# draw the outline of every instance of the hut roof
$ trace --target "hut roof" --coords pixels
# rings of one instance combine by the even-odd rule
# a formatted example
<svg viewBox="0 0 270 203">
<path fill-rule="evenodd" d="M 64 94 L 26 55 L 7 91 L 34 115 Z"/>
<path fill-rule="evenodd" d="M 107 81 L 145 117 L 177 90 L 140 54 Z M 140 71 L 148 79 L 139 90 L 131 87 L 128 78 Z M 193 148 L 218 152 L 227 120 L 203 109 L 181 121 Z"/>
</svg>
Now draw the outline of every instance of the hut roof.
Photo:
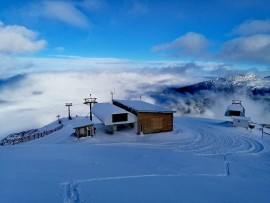
<svg viewBox="0 0 270 203">
<path fill-rule="evenodd" d="M 232 104 L 227 107 L 227 112 L 228 110 L 235 111 L 243 111 L 243 106 L 242 106 L 238 104 Z"/>
<path fill-rule="evenodd" d="M 113 101 L 116 105 L 119 104 L 126 107 L 127 108 L 132 111 L 141 112 L 157 112 L 168 113 L 172 113 L 175 112 L 167 108 L 165 108 L 161 106 L 148 103 L 143 101 L 135 100 L 115 100 Z"/>
<path fill-rule="evenodd" d="M 245 110 L 243 106 L 242 107 L 241 103 L 232 103 L 232 104 L 228 106 L 225 112 L 225 116 L 230 116 L 231 111 L 236 111 L 240 113 L 240 116 L 245 116 Z"/>
<path fill-rule="evenodd" d="M 128 114 L 132 115 L 129 112 L 123 109 L 116 106 L 111 103 L 96 103 L 93 107 L 93 114 L 101 121 L 105 124 L 105 125 L 110 124 L 111 120 L 113 114 Z M 127 123 L 132 122 L 136 121 L 135 120 L 130 118 L 127 122 Z"/>
<path fill-rule="evenodd" d="M 92 121 L 90 120 L 88 119 L 90 118 L 74 118 L 73 121 L 72 126 L 73 124 L 73 128 L 75 129 L 79 128 L 93 125 Z"/>
</svg>

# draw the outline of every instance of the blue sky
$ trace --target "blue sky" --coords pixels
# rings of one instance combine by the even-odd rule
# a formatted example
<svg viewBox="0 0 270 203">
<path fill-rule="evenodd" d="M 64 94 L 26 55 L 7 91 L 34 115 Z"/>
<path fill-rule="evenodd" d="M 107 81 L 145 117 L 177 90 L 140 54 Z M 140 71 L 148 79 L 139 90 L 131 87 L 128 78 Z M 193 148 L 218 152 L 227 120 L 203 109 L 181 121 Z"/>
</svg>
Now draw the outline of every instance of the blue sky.
<svg viewBox="0 0 270 203">
<path fill-rule="evenodd" d="M 265 70 L 269 70 L 270 56 L 270 7 L 267 0 L 208 0 L 204 1 L 188 0 L 178 1 L 166 0 L 117 0 L 113 1 L 103 0 L 46 0 L 42 1 L 28 0 L 23 1 L 17 0 L 1 1 L 0 16 L 1 25 L 0 29 L 1 39 L 0 53 L 2 57 L 31 57 L 31 59 L 64 57 L 111 58 L 126 59 L 136 61 L 160 61 L 197 61 L 214 62 L 237 65 L 237 67 L 254 68 Z"/>
</svg>

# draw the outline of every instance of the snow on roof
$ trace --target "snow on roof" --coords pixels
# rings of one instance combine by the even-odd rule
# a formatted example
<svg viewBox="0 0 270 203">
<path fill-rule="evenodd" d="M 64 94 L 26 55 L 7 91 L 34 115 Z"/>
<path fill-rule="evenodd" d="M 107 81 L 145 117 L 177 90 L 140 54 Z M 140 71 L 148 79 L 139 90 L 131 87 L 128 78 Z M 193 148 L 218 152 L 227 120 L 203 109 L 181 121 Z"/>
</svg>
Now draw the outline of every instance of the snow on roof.
<svg viewBox="0 0 270 203">
<path fill-rule="evenodd" d="M 235 111 L 240 112 L 241 117 L 242 116 L 245 116 L 245 111 L 244 107 L 240 104 L 236 104 L 232 103 L 234 104 L 229 105 L 226 110 L 225 115 L 226 116 L 230 116 L 230 111 Z"/>
<path fill-rule="evenodd" d="M 243 106 L 242 106 L 238 104 L 232 104 L 227 107 L 227 111 L 230 111 L 228 110 L 233 111 L 238 111 L 243 112 Z"/>
<path fill-rule="evenodd" d="M 96 103 L 93 107 L 93 114 L 106 125 L 109 124 L 111 124 L 112 115 L 115 114 L 124 114 L 122 113 L 130 114 L 129 112 L 112 104 L 113 103 Z M 130 122 L 131 121 L 130 119 L 126 122 Z M 134 122 L 134 119 L 132 119 L 132 122 Z"/>
<path fill-rule="evenodd" d="M 86 126 L 93 125 L 92 121 L 85 117 L 86 118 L 80 117 L 74 117 L 76 118 L 72 118 L 72 125 L 74 129 L 77 128 L 83 127 Z"/>
<path fill-rule="evenodd" d="M 135 100 L 114 100 L 114 101 L 123 105 L 129 108 L 131 108 L 137 112 L 161 112 L 172 113 L 175 112 L 167 108 L 165 108 L 161 106 L 148 103 L 143 101 Z"/>
</svg>

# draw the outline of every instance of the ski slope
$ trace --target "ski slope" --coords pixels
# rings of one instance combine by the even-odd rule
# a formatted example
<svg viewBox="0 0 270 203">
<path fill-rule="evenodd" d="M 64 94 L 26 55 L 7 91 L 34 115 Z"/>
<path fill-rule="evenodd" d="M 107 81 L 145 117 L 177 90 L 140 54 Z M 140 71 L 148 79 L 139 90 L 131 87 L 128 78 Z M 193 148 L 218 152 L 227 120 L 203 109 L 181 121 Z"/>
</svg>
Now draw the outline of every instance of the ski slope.
<svg viewBox="0 0 270 203">
<path fill-rule="evenodd" d="M 199 118 L 179 117 L 174 118 L 174 132 L 137 136 L 133 129 L 123 129 L 111 135 L 106 133 L 103 126 L 95 120 L 98 135 L 92 138 L 83 138 L 79 140 L 73 136 L 73 126 L 87 118 L 78 117 L 70 121 L 63 118 L 64 127 L 60 130 L 42 138 L 16 145 L 1 147 L 0 158 L 1 173 L 0 178 L 0 202 L 269 202 L 270 196 L 269 190 L 270 182 L 270 152 L 269 147 L 270 137 L 265 135 L 263 140 L 258 129 L 249 130 L 231 127 L 231 122 Z M 50 128 L 53 123 L 45 127 Z"/>
</svg>

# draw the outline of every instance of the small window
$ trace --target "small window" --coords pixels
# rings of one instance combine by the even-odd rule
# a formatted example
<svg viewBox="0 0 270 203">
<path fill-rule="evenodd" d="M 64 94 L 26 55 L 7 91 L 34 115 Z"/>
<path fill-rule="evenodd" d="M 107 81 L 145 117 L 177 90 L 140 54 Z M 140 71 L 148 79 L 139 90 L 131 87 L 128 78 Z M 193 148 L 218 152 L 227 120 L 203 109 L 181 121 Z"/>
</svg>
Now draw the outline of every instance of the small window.
<svg viewBox="0 0 270 203">
<path fill-rule="evenodd" d="M 123 113 L 121 114 L 113 114 L 112 117 L 112 122 L 115 122 L 113 123 L 118 122 L 123 122 L 128 121 L 128 114 L 127 113 Z"/>
<path fill-rule="evenodd" d="M 240 111 L 230 111 L 230 116 L 240 116 Z"/>
</svg>

